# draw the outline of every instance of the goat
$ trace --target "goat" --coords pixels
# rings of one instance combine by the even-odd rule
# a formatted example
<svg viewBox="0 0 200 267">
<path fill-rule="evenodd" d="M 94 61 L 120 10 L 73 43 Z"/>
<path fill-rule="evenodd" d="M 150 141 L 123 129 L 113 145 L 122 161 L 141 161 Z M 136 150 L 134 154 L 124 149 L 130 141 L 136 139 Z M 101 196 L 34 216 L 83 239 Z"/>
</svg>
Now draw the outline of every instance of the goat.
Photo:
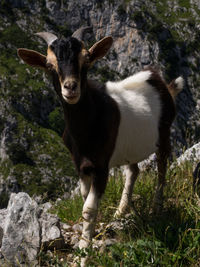
<svg viewBox="0 0 200 267">
<path fill-rule="evenodd" d="M 51 75 L 54 87 L 63 106 L 65 125 L 63 139 L 72 156 L 80 176 L 81 192 L 84 202 L 82 214 L 83 218 L 83 228 L 79 248 L 87 248 L 94 234 L 96 217 L 100 200 L 105 190 L 108 177 L 109 169 L 116 166 L 126 165 L 126 178 L 121 200 L 115 215 L 119 216 L 125 212 L 130 204 L 133 187 L 139 172 L 138 163 L 154 152 L 157 154 L 158 176 L 158 182 L 153 205 L 155 212 L 159 212 L 162 207 L 163 190 L 164 186 L 167 161 L 170 151 L 170 128 L 175 116 L 175 105 L 174 100 L 177 93 L 182 90 L 183 80 L 180 76 L 168 86 L 154 69 L 148 68 L 121 81 L 115 82 L 108 81 L 105 85 L 88 79 L 86 74 L 95 61 L 105 56 L 113 43 L 112 37 L 108 36 L 95 43 L 88 51 L 85 47 L 82 38 L 85 28 L 75 32 L 71 37 L 59 38 L 53 34 L 45 32 L 37 33 L 39 37 L 43 38 L 48 44 L 47 55 L 43 55 L 35 51 L 22 48 L 18 48 L 18 55 L 23 61 L 31 66 L 44 69 Z"/>
</svg>

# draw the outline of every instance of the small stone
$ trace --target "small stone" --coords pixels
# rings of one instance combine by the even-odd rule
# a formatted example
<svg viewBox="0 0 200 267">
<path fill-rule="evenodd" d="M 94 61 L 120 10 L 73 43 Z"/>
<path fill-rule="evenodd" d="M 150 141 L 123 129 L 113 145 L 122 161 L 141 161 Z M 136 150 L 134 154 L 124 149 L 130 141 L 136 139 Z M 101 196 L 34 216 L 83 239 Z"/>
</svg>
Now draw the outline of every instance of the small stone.
<svg viewBox="0 0 200 267">
<path fill-rule="evenodd" d="M 56 200 L 56 204 L 57 204 L 61 201 L 63 200 L 61 198 L 57 198 Z"/>
<path fill-rule="evenodd" d="M 3 259 L 4 257 L 2 253 L 1 254 L 1 249 L 0 252 L 0 259 Z"/>
<path fill-rule="evenodd" d="M 111 222 L 111 223 L 107 225 L 107 229 L 111 229 L 115 231 L 117 230 L 118 231 L 123 230 L 123 223 L 120 221 L 115 221 Z"/>
<path fill-rule="evenodd" d="M 70 243 L 71 245 L 75 245 L 75 244 L 79 243 L 79 236 L 77 235 L 73 235 L 71 238 L 71 242 Z"/>
<path fill-rule="evenodd" d="M 49 202 L 47 202 L 41 205 L 43 210 L 43 212 L 47 212 L 51 207 L 52 209 L 52 204 Z"/>
<path fill-rule="evenodd" d="M 73 228 L 71 226 L 65 223 L 62 223 L 61 225 L 62 229 L 64 229 L 65 231 L 69 231 Z"/>
<path fill-rule="evenodd" d="M 82 225 L 78 224 L 76 224 L 72 226 L 72 228 L 75 232 L 82 233 L 82 227 L 83 229 Z"/>
<path fill-rule="evenodd" d="M 77 242 L 73 247 L 74 250 L 78 249 L 79 245 L 79 242 Z"/>
<path fill-rule="evenodd" d="M 116 243 L 117 241 L 118 240 L 111 238 L 113 239 L 106 239 L 103 244 L 103 245 L 107 247 L 108 246 L 110 246 Z"/>
</svg>

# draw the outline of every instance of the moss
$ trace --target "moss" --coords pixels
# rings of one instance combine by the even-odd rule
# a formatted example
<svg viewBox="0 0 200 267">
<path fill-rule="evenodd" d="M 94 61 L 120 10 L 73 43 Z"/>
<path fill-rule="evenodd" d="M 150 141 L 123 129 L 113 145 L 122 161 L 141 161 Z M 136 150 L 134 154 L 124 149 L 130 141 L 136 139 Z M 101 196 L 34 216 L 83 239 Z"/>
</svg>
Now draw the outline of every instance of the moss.
<svg viewBox="0 0 200 267">
<path fill-rule="evenodd" d="M 0 36 L 1 44 L 5 45 L 6 46 L 9 44 L 13 45 L 17 47 L 24 47 L 25 44 L 29 48 L 37 45 L 33 42 L 28 34 L 27 34 L 15 23 L 10 26 L 9 26 L 2 31 L 0 32 Z"/>
<path fill-rule="evenodd" d="M 10 174 L 15 177 L 19 185 L 20 189 L 32 195 L 41 195 L 47 200 L 50 198 L 55 198 L 62 195 L 65 190 L 70 190 L 73 182 L 77 181 L 78 177 L 68 151 L 59 135 L 52 130 L 57 130 L 61 136 L 62 119 L 58 122 L 59 115 L 61 112 L 58 107 L 54 112 L 54 105 L 55 101 L 53 93 L 45 94 L 41 94 L 42 90 L 47 89 L 42 77 L 42 73 L 21 63 L 14 48 L 9 48 L 10 44 L 15 47 L 26 47 L 33 49 L 37 44 L 31 41 L 31 38 L 15 24 L 6 28 L 0 33 L 0 38 L 2 46 L 0 57 L 0 74 L 3 79 L 3 89 L 0 93 L 0 97 L 9 101 L 9 112 L 17 121 L 17 125 L 10 133 L 11 142 L 7 146 L 8 159 L 0 162 L 0 173 L 5 181 Z M 39 125 L 41 119 L 40 112 L 38 105 L 44 105 L 47 103 L 50 114 L 50 120 L 42 123 Z M 2 118 L 0 122 L 0 130 L 4 130 L 6 120 Z M 6 203 L 8 197 L 6 192 L 5 196 L 1 196 L 0 203 Z M 51 129 L 43 128 L 49 126 L 49 121 Z M 3 78 L 9 76 L 9 79 Z M 60 128 L 58 131 L 58 124 Z"/>
<path fill-rule="evenodd" d="M 187 10 L 183 12 L 183 11 L 181 8 L 173 12 L 169 6 L 168 1 L 166 0 L 162 0 L 164 1 L 155 1 L 156 7 L 157 8 L 156 17 L 164 23 L 168 25 L 169 29 L 171 26 L 173 27 L 175 23 L 181 23 L 183 26 L 184 24 L 188 25 L 188 20 L 191 21 L 193 17 L 193 16 L 190 10 L 189 11 L 190 5 L 190 1 L 188 0 L 178 0 L 178 3 L 180 7 L 184 7 L 188 9 Z M 180 40 L 180 35 L 176 33 L 178 32 L 173 30 L 171 31 L 173 35 L 173 36 L 177 41 Z"/>
<path fill-rule="evenodd" d="M 149 24 L 147 27 L 147 29 L 146 29 L 151 36 L 152 39 L 156 39 L 158 37 L 158 33 L 163 31 L 164 28 L 162 23 L 160 21 L 156 20 L 155 20 L 153 24 Z"/>
<path fill-rule="evenodd" d="M 35 165 L 31 158 L 27 155 L 27 153 L 26 148 L 21 145 L 22 144 L 16 143 L 12 143 L 9 145 L 10 157 L 10 158 L 14 165 L 15 164 L 20 163 L 24 163 L 30 165 Z"/>
<path fill-rule="evenodd" d="M 72 32 L 68 24 L 66 23 L 63 25 L 57 26 L 57 31 L 62 35 L 66 37 L 73 35 L 72 34 Z"/>
<path fill-rule="evenodd" d="M 64 145 L 60 137 L 53 131 L 39 126 L 28 121 L 19 113 L 15 113 L 17 121 L 17 125 L 12 134 L 12 141 L 8 148 L 8 153 L 11 160 L 6 160 L 1 163 L 0 173 L 5 179 L 10 175 L 15 177 L 20 187 L 20 190 L 24 191 L 31 195 L 42 195 L 44 199 L 55 198 L 64 194 L 66 187 L 69 191 L 73 182 L 69 180 L 72 178 L 76 182 L 78 178 L 68 150 Z M 68 185 L 64 184 L 68 180 Z"/>
<path fill-rule="evenodd" d="M 135 21 L 138 22 L 142 20 L 143 20 L 143 12 L 139 10 L 134 11 L 130 16 L 130 20 L 131 19 Z"/>
<path fill-rule="evenodd" d="M 179 6 L 188 8 L 189 9 L 191 7 L 190 2 L 189 0 L 178 0 L 178 2 Z"/>
<path fill-rule="evenodd" d="M 117 12 L 120 17 L 122 17 L 126 15 L 126 11 L 124 5 L 119 5 L 117 9 Z"/>
<path fill-rule="evenodd" d="M 48 118 L 48 122 L 51 129 L 58 133 L 61 136 L 62 135 L 64 131 L 64 127 L 65 123 L 64 122 L 64 118 L 63 111 L 61 107 L 58 107 L 50 113 Z"/>
<path fill-rule="evenodd" d="M 5 160 L 1 160 L 0 167 L 0 173 L 2 176 L 5 181 L 6 179 L 10 173 L 10 171 L 13 166 L 12 162 L 8 159 L 3 159 Z"/>
<path fill-rule="evenodd" d="M 93 71 L 96 75 L 100 75 L 100 78 L 101 82 L 105 82 L 109 80 L 111 80 L 111 81 L 115 79 L 115 77 L 119 75 L 118 73 L 108 68 L 108 66 L 103 66 L 105 67 L 98 67 L 96 70 L 94 67 Z"/>
<path fill-rule="evenodd" d="M 10 1 L 5 0 L 1 0 L 0 3 L 0 14 L 5 15 L 11 18 L 15 15 L 14 14 L 9 2 Z"/>
</svg>

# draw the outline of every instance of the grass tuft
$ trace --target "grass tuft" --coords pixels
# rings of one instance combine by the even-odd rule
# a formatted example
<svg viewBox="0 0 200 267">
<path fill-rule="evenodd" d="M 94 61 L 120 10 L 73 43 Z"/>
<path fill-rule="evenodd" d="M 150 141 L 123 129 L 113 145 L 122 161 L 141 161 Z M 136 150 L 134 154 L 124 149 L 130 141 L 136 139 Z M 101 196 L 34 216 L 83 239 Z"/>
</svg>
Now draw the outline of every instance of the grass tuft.
<svg viewBox="0 0 200 267">
<path fill-rule="evenodd" d="M 168 169 L 167 178 L 164 197 L 165 197 L 163 211 L 160 216 L 153 216 L 151 212 L 156 183 L 156 177 L 157 173 L 154 171 L 145 172 L 141 173 L 135 185 L 133 199 L 133 204 L 131 208 L 131 213 L 128 218 L 123 218 L 123 230 L 117 231 L 116 235 L 117 243 L 106 248 L 103 251 L 88 249 L 89 260 L 87 266 L 106 266 L 104 267 L 138 266 L 197 266 L 200 256 L 200 212 L 199 197 L 194 195 L 192 189 L 192 163 L 186 162 L 185 164 Z M 106 191 L 101 203 L 97 220 L 97 229 L 100 222 L 109 222 L 114 220 L 113 215 L 116 209 L 120 199 L 123 186 L 122 172 L 118 171 L 109 179 Z M 80 196 L 78 196 L 72 200 L 62 201 L 55 209 L 62 220 L 72 224 L 81 218 L 82 200 Z M 83 251 L 77 250 L 75 254 L 81 257 Z"/>
</svg>

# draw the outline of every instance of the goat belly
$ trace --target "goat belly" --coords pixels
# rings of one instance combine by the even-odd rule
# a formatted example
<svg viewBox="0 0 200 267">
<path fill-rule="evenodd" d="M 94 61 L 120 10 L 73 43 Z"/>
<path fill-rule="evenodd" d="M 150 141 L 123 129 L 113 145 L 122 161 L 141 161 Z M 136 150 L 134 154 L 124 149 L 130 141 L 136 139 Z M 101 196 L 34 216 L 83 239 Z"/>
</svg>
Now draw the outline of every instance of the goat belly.
<svg viewBox="0 0 200 267">
<path fill-rule="evenodd" d="M 116 88 L 113 90 L 110 81 L 107 87 L 107 91 L 110 96 L 116 101 L 120 111 L 120 123 L 117 137 L 114 150 L 109 163 L 109 167 L 119 166 L 128 164 L 137 163 L 145 159 L 151 154 L 156 151 L 159 135 L 159 122 L 161 111 L 161 103 L 159 95 L 155 89 L 145 81 L 143 84 L 137 84 L 137 87 L 129 90 L 123 88 Z"/>
</svg>

